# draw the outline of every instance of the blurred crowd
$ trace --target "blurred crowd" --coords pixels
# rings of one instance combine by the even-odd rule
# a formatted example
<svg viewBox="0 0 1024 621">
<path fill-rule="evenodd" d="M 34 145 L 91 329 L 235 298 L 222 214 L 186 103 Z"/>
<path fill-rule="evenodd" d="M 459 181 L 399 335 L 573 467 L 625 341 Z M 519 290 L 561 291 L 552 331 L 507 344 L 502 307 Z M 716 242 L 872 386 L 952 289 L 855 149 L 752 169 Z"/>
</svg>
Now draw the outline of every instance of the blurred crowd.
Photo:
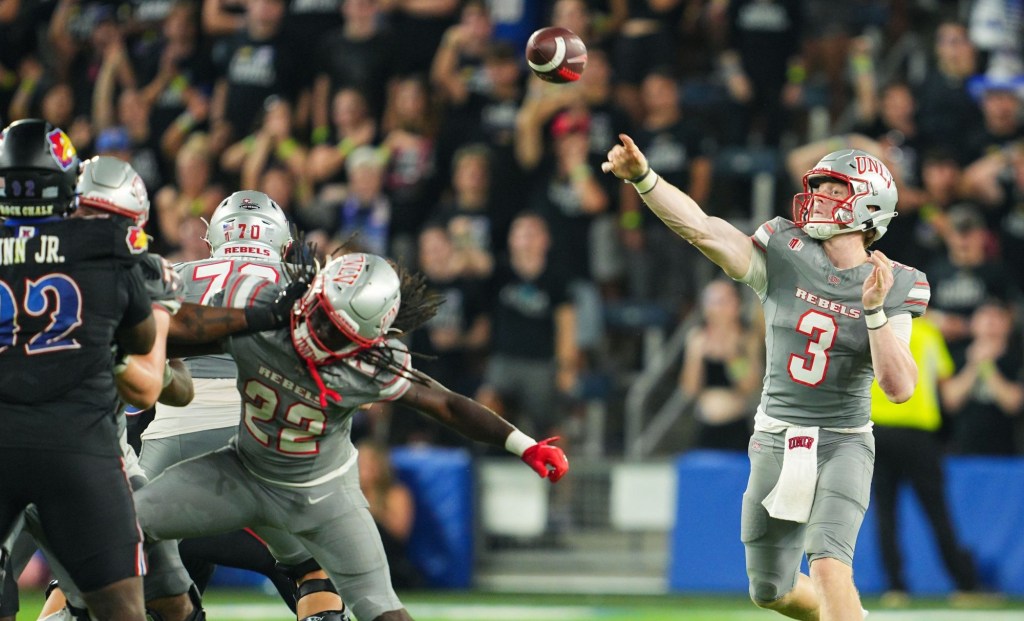
<svg viewBox="0 0 1024 621">
<path fill-rule="evenodd" d="M 949 447 L 964 453 L 1021 453 L 1017 421 L 1024 397 L 1006 398 L 1005 383 L 1023 393 L 1019 293 L 1024 283 L 1024 7 L 1014 0 L 595 0 L 0 0 L 0 123 L 39 116 L 65 129 L 83 158 L 105 153 L 129 160 L 145 180 L 153 201 L 151 248 L 175 262 L 208 257 L 204 220 L 227 194 L 244 187 L 269 193 L 321 252 L 352 244 L 418 268 L 448 301 L 411 347 L 427 357 L 420 368 L 456 389 L 476 396 L 529 432 L 571 431 L 589 377 L 628 366 L 606 320 L 608 308 L 628 302 L 664 310 L 674 325 L 691 317 L 696 325 L 679 386 L 701 400 L 698 444 L 727 445 L 745 436 L 761 372 L 757 321 L 745 321 L 741 299 L 727 283 L 712 282 L 709 264 L 649 214 L 630 187 L 600 172 L 600 163 L 621 132 L 631 134 L 659 174 L 686 191 L 715 216 L 749 218 L 749 193 L 717 156 L 726 150 L 768 151 L 778 159 L 777 214 L 789 216 L 790 196 L 820 155 L 846 144 L 882 156 L 899 179 L 899 214 L 878 246 L 890 256 L 927 272 L 932 290 L 930 317 L 947 341 L 958 373 L 972 374 L 958 398 L 944 404 L 952 424 Z M 525 68 L 523 48 L 531 32 L 543 25 L 565 26 L 582 36 L 590 52 L 580 82 L 560 86 L 539 81 Z M 378 408 L 366 413 L 367 433 L 387 442 L 460 442 L 411 417 L 394 417 Z M 813 136 L 813 109 L 826 116 L 829 137 Z"/>
</svg>

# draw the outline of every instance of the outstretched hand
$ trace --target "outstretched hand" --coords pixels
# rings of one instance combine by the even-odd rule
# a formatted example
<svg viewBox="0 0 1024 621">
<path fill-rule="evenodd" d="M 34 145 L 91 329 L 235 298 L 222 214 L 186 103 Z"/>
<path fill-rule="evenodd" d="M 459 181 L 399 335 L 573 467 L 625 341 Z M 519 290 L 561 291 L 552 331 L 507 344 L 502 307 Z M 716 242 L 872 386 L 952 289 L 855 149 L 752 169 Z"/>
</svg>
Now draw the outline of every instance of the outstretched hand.
<svg viewBox="0 0 1024 621">
<path fill-rule="evenodd" d="M 601 166 L 602 172 L 611 173 L 622 180 L 637 180 L 649 170 L 647 159 L 629 136 L 625 134 L 618 134 L 622 144 L 614 145 L 607 155 L 607 160 Z"/>
<path fill-rule="evenodd" d="M 525 450 L 521 457 L 522 461 L 532 468 L 542 478 L 548 478 L 553 484 L 561 479 L 569 470 L 568 460 L 561 448 L 554 446 L 552 443 L 561 439 L 557 436 L 541 441 Z"/>
<path fill-rule="evenodd" d="M 876 250 L 870 252 L 868 260 L 873 266 L 872 273 L 864 280 L 862 295 L 862 305 L 865 310 L 879 307 L 883 305 L 886 297 L 893 285 L 894 279 L 892 263 L 882 252 Z"/>
</svg>

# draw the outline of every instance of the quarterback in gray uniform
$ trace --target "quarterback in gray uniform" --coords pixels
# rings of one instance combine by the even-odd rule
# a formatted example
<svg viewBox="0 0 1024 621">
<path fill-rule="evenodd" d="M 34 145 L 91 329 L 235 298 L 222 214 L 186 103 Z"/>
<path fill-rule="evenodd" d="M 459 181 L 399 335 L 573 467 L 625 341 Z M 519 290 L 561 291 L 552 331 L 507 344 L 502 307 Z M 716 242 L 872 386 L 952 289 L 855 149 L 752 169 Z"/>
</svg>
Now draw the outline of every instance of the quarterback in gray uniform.
<svg viewBox="0 0 1024 621">
<path fill-rule="evenodd" d="M 755 289 L 763 305 L 766 328 L 766 374 L 749 449 L 751 470 L 742 505 L 741 538 L 745 546 L 750 595 L 755 604 L 796 619 L 853 620 L 864 616 L 852 575 L 853 548 L 868 504 L 875 452 L 870 420 L 871 382 L 876 376 L 886 396 L 894 402 L 904 402 L 913 394 L 918 372 L 909 349 L 911 317 L 923 314 L 930 295 L 924 273 L 890 260 L 867 247 L 885 233 L 889 220 L 896 215 L 897 189 L 891 173 L 881 161 L 866 152 L 846 149 L 825 155 L 803 178 L 804 191 L 794 196 L 793 221 L 778 217 L 760 226 L 750 238 L 726 221 L 706 215 L 689 196 L 657 176 L 631 138 L 620 134 L 621 144 L 612 147 L 601 169 L 633 184 L 649 208 L 669 227 L 733 277 Z M 807 554 L 810 576 L 799 573 L 801 556 Z"/>
<path fill-rule="evenodd" d="M 397 270 L 381 257 L 354 252 L 332 259 L 315 277 L 307 293 L 294 305 L 291 328 L 226 338 L 222 346 L 238 363 L 238 388 L 244 402 L 239 430 L 229 446 L 171 467 L 135 496 L 139 521 L 148 537 L 158 539 L 192 537 L 250 527 L 262 537 L 282 563 L 295 563 L 275 544 L 281 530 L 299 539 L 327 573 L 353 613 L 362 621 L 410 619 L 393 589 L 381 540 L 359 485 L 355 450 L 350 437 L 353 415 L 362 405 L 385 400 L 398 401 L 429 415 L 474 440 L 507 448 L 542 476 L 557 482 L 568 470 L 568 460 L 551 438 L 539 443 L 472 399 L 452 392 L 412 368 L 410 353 L 396 337 L 417 327 L 434 315 L 440 300 L 426 293 L 423 279 Z M 264 279 L 241 275 L 230 278 L 213 303 L 236 308 L 275 294 L 276 285 Z"/>
<path fill-rule="evenodd" d="M 281 259 L 293 243 L 288 220 L 282 208 L 266 194 L 258 191 L 238 191 L 226 197 L 211 215 L 206 238 L 211 250 L 211 258 L 176 265 L 175 269 L 183 282 L 185 303 L 207 305 L 221 291 L 230 277 L 240 275 L 262 278 L 277 285 L 287 280 L 288 269 Z M 141 467 L 151 479 L 172 465 L 227 445 L 239 423 L 241 398 L 236 388 L 237 366 L 229 355 L 222 353 L 183 359 L 193 381 L 194 397 L 188 404 L 157 403 L 155 418 L 142 433 Z M 240 531 L 217 539 L 183 543 L 182 554 L 202 591 L 213 568 L 210 555 L 230 566 L 260 572 L 270 579 L 300 619 L 313 615 L 324 616 L 330 611 L 340 611 L 344 606 L 336 594 L 330 592 L 326 574 L 319 569 L 299 542 L 293 539 L 292 548 L 296 554 L 307 554 L 306 562 L 294 567 L 277 567 L 263 543 L 251 534 Z M 202 558 L 192 557 L 196 548 L 202 549 Z M 287 538 L 283 536 L 277 540 L 280 547 Z"/>
</svg>

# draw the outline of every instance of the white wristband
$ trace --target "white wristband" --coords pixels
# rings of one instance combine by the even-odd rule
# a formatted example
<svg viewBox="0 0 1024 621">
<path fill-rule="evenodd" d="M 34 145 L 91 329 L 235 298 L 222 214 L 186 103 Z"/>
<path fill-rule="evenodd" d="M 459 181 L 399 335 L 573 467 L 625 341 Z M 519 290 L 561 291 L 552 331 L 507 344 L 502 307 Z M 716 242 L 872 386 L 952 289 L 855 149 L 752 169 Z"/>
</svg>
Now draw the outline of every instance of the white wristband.
<svg viewBox="0 0 1024 621">
<path fill-rule="evenodd" d="M 651 191 L 659 180 L 659 176 L 652 170 L 650 168 L 645 176 L 635 183 L 631 182 L 639 194 L 645 194 Z"/>
<path fill-rule="evenodd" d="M 521 457 L 526 449 L 538 443 L 535 440 L 517 429 L 515 429 L 507 436 L 505 443 L 505 449 L 511 453 Z"/>
<path fill-rule="evenodd" d="M 880 328 L 887 323 L 887 317 L 884 311 L 880 308 L 870 314 L 864 313 L 866 326 L 869 330 L 875 330 Z"/>
</svg>

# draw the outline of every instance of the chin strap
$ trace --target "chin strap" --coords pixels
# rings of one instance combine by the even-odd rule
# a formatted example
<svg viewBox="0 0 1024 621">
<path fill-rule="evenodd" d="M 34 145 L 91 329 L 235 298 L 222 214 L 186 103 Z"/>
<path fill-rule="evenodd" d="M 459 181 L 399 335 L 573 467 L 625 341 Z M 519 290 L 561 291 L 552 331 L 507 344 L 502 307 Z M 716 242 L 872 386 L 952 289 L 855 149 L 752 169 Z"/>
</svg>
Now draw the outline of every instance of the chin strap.
<svg viewBox="0 0 1024 621">
<path fill-rule="evenodd" d="M 338 392 L 328 388 L 323 381 L 314 363 L 311 359 L 306 358 L 305 360 L 308 369 L 320 392 L 320 405 L 323 409 L 327 407 L 329 398 L 339 404 L 342 400 L 342 396 Z"/>
</svg>

